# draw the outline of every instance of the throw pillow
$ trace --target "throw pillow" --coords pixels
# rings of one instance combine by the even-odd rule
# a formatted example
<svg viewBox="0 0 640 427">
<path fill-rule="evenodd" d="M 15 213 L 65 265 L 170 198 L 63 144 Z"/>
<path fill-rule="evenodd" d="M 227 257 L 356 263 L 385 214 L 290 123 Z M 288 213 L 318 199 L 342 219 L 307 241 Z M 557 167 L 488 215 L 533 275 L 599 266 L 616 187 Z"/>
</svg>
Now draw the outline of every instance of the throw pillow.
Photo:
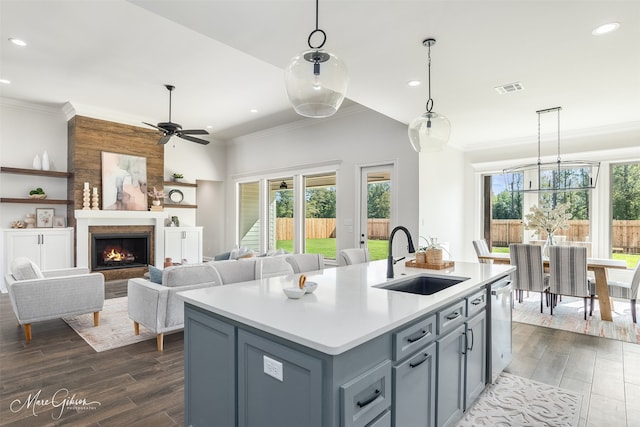
<svg viewBox="0 0 640 427">
<path fill-rule="evenodd" d="M 11 269 L 14 279 L 19 281 L 24 280 L 30 280 L 34 279 L 45 278 L 44 277 L 39 268 L 34 262 L 29 259 L 25 257 L 20 257 L 13 260 L 11 264 Z"/>
<path fill-rule="evenodd" d="M 162 284 L 162 278 L 163 270 L 156 267 L 152 265 L 149 265 L 149 279 L 152 283 L 161 284 Z"/>
</svg>

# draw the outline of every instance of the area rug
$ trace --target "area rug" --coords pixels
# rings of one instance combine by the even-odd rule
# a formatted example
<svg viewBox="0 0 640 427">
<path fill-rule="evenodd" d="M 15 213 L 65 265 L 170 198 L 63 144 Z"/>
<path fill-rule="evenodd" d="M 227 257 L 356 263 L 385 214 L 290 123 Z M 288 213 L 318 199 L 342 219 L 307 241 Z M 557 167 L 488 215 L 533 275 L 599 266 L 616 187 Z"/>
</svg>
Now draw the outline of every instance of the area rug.
<svg viewBox="0 0 640 427">
<path fill-rule="evenodd" d="M 630 342 L 640 344 L 640 326 L 632 321 L 630 310 L 630 305 L 628 301 L 621 301 L 611 300 L 613 304 L 612 311 L 613 322 L 600 320 L 600 313 L 597 299 L 594 303 L 594 309 L 593 316 L 587 316 L 587 320 L 584 320 L 584 310 L 583 299 L 563 296 L 554 309 L 554 315 L 550 315 L 549 309 L 545 304 L 542 315 L 540 311 L 540 293 L 531 293 L 527 299 L 525 291 L 525 297 L 522 303 L 514 302 L 513 321 L 556 329 Z"/>
<path fill-rule="evenodd" d="M 495 383 L 488 386 L 457 425 L 458 427 L 497 426 L 523 426 L 573 427 L 578 426 L 582 399 L 580 394 L 503 372 L 497 379 Z"/>
<path fill-rule="evenodd" d="M 96 352 L 100 352 L 132 344 L 157 337 L 154 333 L 147 330 L 141 326 L 139 335 L 134 335 L 134 329 L 133 322 L 128 316 L 128 297 L 122 297 L 120 298 L 105 299 L 103 310 L 100 313 L 99 326 L 94 327 L 92 313 L 73 316 L 63 318 L 63 320 L 83 338 Z"/>
</svg>

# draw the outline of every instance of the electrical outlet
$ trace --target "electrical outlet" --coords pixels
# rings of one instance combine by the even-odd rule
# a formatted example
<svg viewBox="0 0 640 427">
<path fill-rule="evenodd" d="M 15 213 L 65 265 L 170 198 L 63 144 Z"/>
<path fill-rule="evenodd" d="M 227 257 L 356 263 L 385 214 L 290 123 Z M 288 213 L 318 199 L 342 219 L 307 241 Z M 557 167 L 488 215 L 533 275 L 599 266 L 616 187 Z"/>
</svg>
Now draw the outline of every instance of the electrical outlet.
<svg viewBox="0 0 640 427">
<path fill-rule="evenodd" d="M 263 365 L 264 373 L 280 381 L 283 381 L 283 367 L 282 363 L 270 358 L 263 354 Z"/>
</svg>

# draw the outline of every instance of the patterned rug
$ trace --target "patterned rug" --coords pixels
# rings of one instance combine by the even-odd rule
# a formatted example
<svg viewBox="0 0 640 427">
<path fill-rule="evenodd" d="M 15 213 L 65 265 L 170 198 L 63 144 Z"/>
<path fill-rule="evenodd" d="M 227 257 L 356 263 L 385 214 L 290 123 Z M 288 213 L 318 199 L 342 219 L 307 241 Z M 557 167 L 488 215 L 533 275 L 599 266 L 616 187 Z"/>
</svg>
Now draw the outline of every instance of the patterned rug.
<svg viewBox="0 0 640 427">
<path fill-rule="evenodd" d="M 573 427 L 578 426 L 581 406 L 582 396 L 573 392 L 506 373 L 502 373 L 493 384 L 489 385 L 457 425 L 459 427 L 496 426 L 518 426 Z"/>
<path fill-rule="evenodd" d="M 119 298 L 105 299 L 103 310 L 100 313 L 100 317 L 99 326 L 94 327 L 93 322 L 93 314 L 91 313 L 67 317 L 62 319 L 83 338 L 96 352 L 100 352 L 120 347 L 155 338 L 155 334 L 147 330 L 143 327 L 140 327 L 140 334 L 135 336 L 133 322 L 128 316 L 128 297 L 123 297 Z"/>
<path fill-rule="evenodd" d="M 526 293 L 522 304 L 514 302 L 513 321 L 536 325 L 551 328 L 597 336 L 640 344 L 640 326 L 632 321 L 629 301 L 623 301 L 611 300 L 613 304 L 613 322 L 600 320 L 600 313 L 597 299 L 595 300 L 593 316 L 588 316 L 585 322 L 584 317 L 584 310 L 583 299 L 563 296 L 554 309 L 554 315 L 550 315 L 549 309 L 545 304 L 542 315 L 540 311 L 540 293 L 532 293 L 526 299 Z"/>
</svg>

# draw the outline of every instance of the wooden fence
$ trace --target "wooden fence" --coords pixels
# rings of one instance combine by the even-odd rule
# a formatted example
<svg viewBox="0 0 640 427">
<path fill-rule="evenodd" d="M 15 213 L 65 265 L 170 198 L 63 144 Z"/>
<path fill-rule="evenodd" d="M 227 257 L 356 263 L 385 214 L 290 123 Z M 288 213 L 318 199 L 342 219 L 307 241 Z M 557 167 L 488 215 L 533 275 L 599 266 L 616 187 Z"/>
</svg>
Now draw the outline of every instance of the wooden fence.
<svg viewBox="0 0 640 427">
<path fill-rule="evenodd" d="M 332 238 L 336 238 L 336 220 L 333 218 L 306 218 L 305 225 L 305 232 L 306 238 L 313 239 Z M 369 239 L 376 240 L 387 240 L 390 232 L 390 219 L 368 219 L 368 233 Z M 293 218 L 276 218 L 276 240 L 293 240 Z"/>
<path fill-rule="evenodd" d="M 614 252 L 635 253 L 640 253 L 640 220 L 614 220 L 612 230 L 612 245 Z M 521 243 L 525 232 L 534 234 L 534 230 L 526 230 L 521 220 L 492 220 L 491 233 L 494 246 L 506 246 L 510 243 Z M 306 237 L 311 239 L 336 238 L 336 220 L 332 218 L 306 218 Z M 566 236 L 567 241 L 581 242 L 590 241 L 588 220 L 571 220 L 569 228 L 555 233 L 559 236 Z M 370 240 L 387 240 L 390 232 L 390 219 L 368 219 L 368 234 Z M 276 218 L 276 240 L 293 240 L 293 218 Z M 541 236 L 543 240 L 547 236 Z"/>
<path fill-rule="evenodd" d="M 640 220 L 614 220 L 612 224 L 612 245 L 614 252 L 635 253 L 640 252 Z M 533 234 L 534 230 L 526 230 L 521 220 L 492 220 L 491 233 L 493 246 L 507 246 L 511 243 L 521 243 L 525 232 Z M 582 242 L 592 240 L 589 235 L 589 220 L 569 220 L 570 227 L 565 230 L 560 230 L 555 234 L 559 236 L 566 236 L 566 241 Z M 546 235 L 540 238 L 545 239 Z"/>
</svg>

